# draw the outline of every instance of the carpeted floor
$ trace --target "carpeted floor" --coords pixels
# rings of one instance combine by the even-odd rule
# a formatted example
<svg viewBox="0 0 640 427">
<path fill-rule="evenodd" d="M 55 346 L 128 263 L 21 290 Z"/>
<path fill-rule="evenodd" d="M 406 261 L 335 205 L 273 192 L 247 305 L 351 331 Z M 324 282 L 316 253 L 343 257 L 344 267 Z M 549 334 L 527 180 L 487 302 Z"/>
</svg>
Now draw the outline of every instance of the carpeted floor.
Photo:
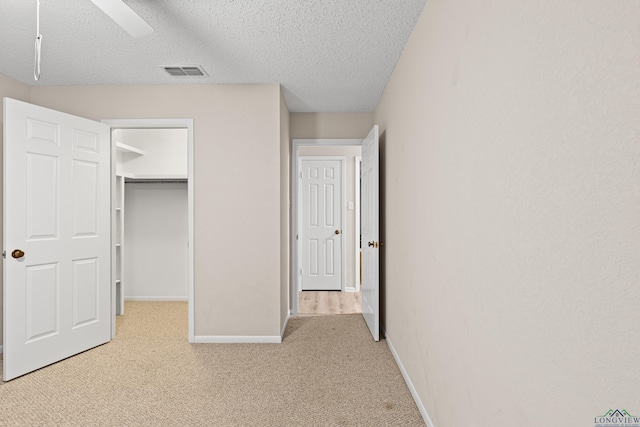
<svg viewBox="0 0 640 427">
<path fill-rule="evenodd" d="M 112 342 L 9 382 L 0 384 L 0 426 L 349 426 L 424 426 L 419 412 L 384 340 L 374 343 L 360 315 L 346 315 L 291 318 L 282 344 L 189 344 L 187 340 L 187 304 L 180 302 L 126 302 L 126 316 L 118 317 L 118 335 Z"/>
</svg>

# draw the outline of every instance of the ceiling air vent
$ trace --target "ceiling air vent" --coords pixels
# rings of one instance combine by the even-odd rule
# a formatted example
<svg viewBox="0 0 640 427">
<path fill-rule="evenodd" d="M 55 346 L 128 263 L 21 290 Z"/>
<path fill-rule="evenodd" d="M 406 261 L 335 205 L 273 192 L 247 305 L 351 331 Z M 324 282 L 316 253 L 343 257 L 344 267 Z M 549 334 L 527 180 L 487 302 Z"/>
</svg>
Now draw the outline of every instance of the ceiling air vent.
<svg viewBox="0 0 640 427">
<path fill-rule="evenodd" d="M 161 66 L 167 73 L 173 77 L 200 77 L 207 76 L 206 72 L 199 66 Z"/>
</svg>

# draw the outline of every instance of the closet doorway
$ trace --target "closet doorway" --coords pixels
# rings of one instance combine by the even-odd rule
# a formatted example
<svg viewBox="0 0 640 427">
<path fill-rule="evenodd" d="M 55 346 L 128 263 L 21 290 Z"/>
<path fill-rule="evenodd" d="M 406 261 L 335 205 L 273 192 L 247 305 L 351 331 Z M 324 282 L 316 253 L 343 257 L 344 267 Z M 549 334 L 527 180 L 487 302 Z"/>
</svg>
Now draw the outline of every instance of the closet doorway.
<svg viewBox="0 0 640 427">
<path fill-rule="evenodd" d="M 189 342 L 194 342 L 194 309 L 193 198 L 193 119 L 161 120 L 103 120 L 112 127 L 112 182 L 113 194 L 112 227 L 114 231 L 112 254 L 112 275 L 114 282 L 114 291 L 112 297 L 113 329 L 115 336 L 115 314 L 124 314 L 124 300 L 161 301 L 178 301 L 183 300 L 188 302 L 188 332 Z"/>
</svg>

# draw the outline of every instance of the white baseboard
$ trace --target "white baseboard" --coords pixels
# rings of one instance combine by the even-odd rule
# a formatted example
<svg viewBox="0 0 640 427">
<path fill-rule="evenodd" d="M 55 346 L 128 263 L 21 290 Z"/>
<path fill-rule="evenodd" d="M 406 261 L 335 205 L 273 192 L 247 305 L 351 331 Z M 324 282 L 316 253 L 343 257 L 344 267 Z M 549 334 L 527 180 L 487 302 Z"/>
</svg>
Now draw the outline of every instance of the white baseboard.
<svg viewBox="0 0 640 427">
<path fill-rule="evenodd" d="M 158 296 L 160 297 L 152 296 L 124 296 L 125 301 L 188 301 L 188 297 L 172 296 L 173 297 L 167 296 Z"/>
<path fill-rule="evenodd" d="M 283 326 L 281 330 L 281 335 L 280 333 L 281 338 L 281 342 L 284 337 L 285 331 L 289 320 L 291 315 L 291 311 L 289 310 Z"/>
<path fill-rule="evenodd" d="M 280 336 L 194 336 L 194 343 L 214 344 L 237 343 L 254 343 L 265 344 L 276 343 L 278 344 L 282 342 L 287 325 L 290 318 L 291 312 L 289 311 L 281 331 Z"/>
<path fill-rule="evenodd" d="M 391 341 L 391 340 L 385 330 L 382 328 L 385 340 L 398 366 L 407 385 L 414 400 L 425 423 L 429 427 L 435 427 L 433 422 L 427 412 L 427 411 L 420 398 L 417 391 L 414 386 Z"/>
<path fill-rule="evenodd" d="M 210 344 L 227 343 L 258 343 L 262 344 L 273 343 L 278 343 L 278 344 L 282 342 L 282 336 L 195 336 L 194 343 L 206 343 Z"/>
</svg>

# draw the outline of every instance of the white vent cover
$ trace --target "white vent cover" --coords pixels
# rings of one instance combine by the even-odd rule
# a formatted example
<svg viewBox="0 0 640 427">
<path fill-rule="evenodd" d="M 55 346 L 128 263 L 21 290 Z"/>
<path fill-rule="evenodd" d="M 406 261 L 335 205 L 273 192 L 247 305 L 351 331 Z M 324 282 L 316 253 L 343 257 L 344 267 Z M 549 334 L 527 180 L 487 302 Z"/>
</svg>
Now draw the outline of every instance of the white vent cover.
<svg viewBox="0 0 640 427">
<path fill-rule="evenodd" d="M 201 66 L 161 66 L 167 73 L 173 77 L 200 77 L 207 76 L 207 73 L 203 70 Z"/>
</svg>

